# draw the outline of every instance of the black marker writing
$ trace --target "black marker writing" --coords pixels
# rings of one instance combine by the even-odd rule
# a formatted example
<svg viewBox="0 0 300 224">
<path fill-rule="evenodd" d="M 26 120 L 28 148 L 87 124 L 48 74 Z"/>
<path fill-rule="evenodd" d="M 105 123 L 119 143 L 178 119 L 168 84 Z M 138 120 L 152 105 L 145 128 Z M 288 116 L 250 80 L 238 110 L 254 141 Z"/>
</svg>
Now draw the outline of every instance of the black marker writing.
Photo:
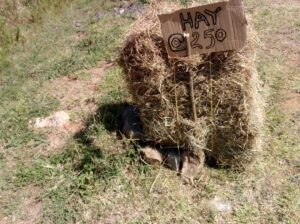
<svg viewBox="0 0 300 224">
<path fill-rule="evenodd" d="M 180 33 L 176 33 L 171 35 L 170 35 L 168 39 L 168 44 L 170 49 L 175 52 L 182 51 L 187 49 L 187 47 L 184 36 L 182 36 L 184 35 Z"/>
<path fill-rule="evenodd" d="M 214 28 L 209 28 L 211 29 L 204 30 L 203 34 L 200 35 L 200 33 L 196 31 L 192 33 L 192 39 L 190 43 L 190 44 L 193 49 L 195 48 L 202 49 L 204 48 L 209 49 L 214 48 L 217 42 L 222 42 L 226 39 L 227 35 L 226 31 L 224 29 L 220 28 L 215 31 L 214 32 Z M 170 35 L 168 39 L 168 41 L 169 49 L 174 52 L 185 51 L 187 50 L 187 45 L 186 40 L 183 35 L 183 34 L 179 33 L 175 33 L 171 35 Z M 199 43 L 204 43 L 202 42 L 207 42 L 207 46 L 203 46 L 203 45 Z"/>
<path fill-rule="evenodd" d="M 196 48 L 203 49 L 203 47 L 200 43 L 199 45 L 198 42 L 200 36 L 198 32 L 193 32 L 192 36 L 193 38 L 193 40 L 191 42 L 191 46 L 192 48 Z"/>
<path fill-rule="evenodd" d="M 187 18 L 184 18 L 184 17 L 183 13 L 180 13 L 180 18 L 183 30 L 184 32 L 186 29 L 186 24 L 189 24 L 192 29 L 193 27 L 193 20 L 190 12 L 187 13 Z"/>
<path fill-rule="evenodd" d="M 209 26 L 210 25 L 205 15 L 199 12 L 196 12 L 195 19 L 195 29 L 198 29 L 199 27 L 199 23 L 201 22 L 203 22 L 207 25 L 205 26 Z"/>
<path fill-rule="evenodd" d="M 211 10 L 206 9 L 202 12 L 196 11 L 194 16 L 193 14 L 192 16 L 191 12 L 181 13 L 179 13 L 182 29 L 184 31 L 188 30 L 187 29 L 187 25 L 189 25 L 191 29 L 196 28 L 194 29 L 198 29 L 200 25 L 201 21 L 202 22 L 207 26 L 210 26 L 211 24 L 216 25 L 218 21 L 218 16 L 219 12 L 223 9 L 221 7 L 217 7 L 214 11 L 209 11 Z M 211 23 L 210 21 L 208 18 L 211 18 Z"/>
<path fill-rule="evenodd" d="M 204 12 L 210 16 L 212 17 L 213 25 L 216 25 L 217 21 L 217 14 L 221 11 L 221 7 L 218 7 L 215 11 L 211 11 L 207 9 L 206 8 Z"/>
<path fill-rule="evenodd" d="M 213 35 L 211 33 L 215 30 L 213 29 L 207 29 L 209 30 L 205 30 L 204 33 L 204 37 L 205 39 L 209 38 L 210 39 L 210 43 L 207 47 L 206 45 L 206 49 L 209 49 L 215 46 L 215 40 Z"/>
<path fill-rule="evenodd" d="M 225 30 L 221 28 L 217 30 L 215 34 L 216 39 L 220 42 L 223 42 L 225 39 L 227 35 Z"/>
</svg>

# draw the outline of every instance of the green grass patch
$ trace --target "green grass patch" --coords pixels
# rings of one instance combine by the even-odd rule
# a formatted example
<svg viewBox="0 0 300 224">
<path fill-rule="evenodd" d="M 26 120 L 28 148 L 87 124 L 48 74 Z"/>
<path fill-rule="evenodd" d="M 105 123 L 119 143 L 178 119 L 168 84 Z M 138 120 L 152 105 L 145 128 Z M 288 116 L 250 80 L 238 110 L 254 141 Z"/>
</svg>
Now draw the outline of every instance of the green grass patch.
<svg viewBox="0 0 300 224">
<path fill-rule="evenodd" d="M 11 49 L 13 53 L 9 56 L 11 60 L 10 66 L 2 66 L 0 70 L 0 96 L 1 100 L 0 105 L 0 117 L 4 122 L 1 123 L 1 130 L 7 130 L 0 133 L 0 138 L 6 142 L 6 147 L 15 147 L 26 144 L 35 135 L 28 128 L 28 121 L 36 117 L 47 115 L 58 107 L 58 102 L 50 98 L 38 99 L 34 99 L 39 89 L 45 81 L 61 76 L 71 74 L 81 69 L 87 69 L 96 65 L 99 60 L 111 59 L 116 54 L 120 39 L 123 33 L 132 20 L 126 17 L 116 17 L 111 15 L 99 20 L 95 20 L 97 11 L 100 5 L 105 6 L 105 2 L 92 1 L 88 4 L 84 1 L 77 1 L 77 7 L 66 6 L 62 13 L 53 18 L 46 17 L 42 24 L 38 26 L 34 24 L 31 31 L 27 31 L 27 41 L 23 44 L 19 43 Z M 79 28 L 74 23 L 74 18 L 83 11 L 87 12 L 87 16 L 81 16 Z M 78 40 L 79 31 L 85 34 L 84 40 Z M 85 42 L 91 43 L 88 46 L 84 47 Z M 111 3 L 106 7 L 111 8 Z"/>
</svg>

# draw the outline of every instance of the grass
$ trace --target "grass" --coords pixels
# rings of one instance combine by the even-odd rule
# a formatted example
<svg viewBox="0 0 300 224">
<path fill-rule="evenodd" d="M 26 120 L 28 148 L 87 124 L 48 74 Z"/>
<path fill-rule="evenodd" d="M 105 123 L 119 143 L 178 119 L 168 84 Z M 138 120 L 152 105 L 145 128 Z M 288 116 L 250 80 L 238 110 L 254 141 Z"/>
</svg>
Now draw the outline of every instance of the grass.
<svg viewBox="0 0 300 224">
<path fill-rule="evenodd" d="M 97 111 L 86 119 L 85 127 L 73 137 L 60 149 L 47 151 L 47 135 L 42 132 L 34 132 L 28 128 L 28 121 L 34 118 L 48 115 L 52 112 L 60 109 L 63 105 L 53 96 L 39 94 L 44 85 L 56 79 L 66 76 L 76 80 L 89 80 L 89 70 L 99 65 L 99 61 L 111 61 L 115 58 L 124 34 L 134 19 L 129 15 L 116 16 L 113 9 L 117 3 L 92 0 L 63 1 L 63 8 L 55 5 L 60 1 L 54 1 L 50 11 L 46 10 L 50 1 L 27 6 L 34 16 L 34 21 L 25 20 L 19 13 L 18 20 L 12 20 L 13 16 L 1 13 L 2 18 L 9 16 L 10 21 L 19 21 L 10 24 L 11 30 L 0 20 L 0 40 L 6 39 L 5 48 L 1 48 L 0 79 L 0 175 L 0 223 L 18 223 L 25 221 L 32 223 L 91 223 L 95 222 L 128 223 L 299 223 L 299 135 L 297 127 L 292 121 L 293 115 L 288 113 L 283 106 L 290 90 L 300 87 L 298 75 L 300 68 L 296 61 L 299 50 L 299 4 L 271 4 L 268 0 L 257 7 L 256 1 L 246 1 L 247 6 L 252 9 L 255 24 L 259 34 L 260 44 L 257 61 L 259 73 L 264 83 L 267 99 L 265 137 L 264 149 L 253 165 L 241 173 L 223 169 L 205 168 L 200 178 L 192 185 L 185 184 L 174 172 L 144 164 L 139 157 L 139 147 L 117 139 L 115 133 L 118 123 L 118 116 L 129 99 L 119 66 L 114 66 L 107 71 L 98 86 Z M 231 202 L 234 209 L 233 214 L 222 214 L 208 210 L 206 202 L 216 195 Z M 107 17 L 98 20 L 97 13 L 108 13 Z M 14 37 L 19 29 L 18 42 Z M 28 1 L 29 5 L 36 2 Z"/>
<path fill-rule="evenodd" d="M 10 66 L 4 66 L 1 70 L 0 82 L 2 85 L 0 92 L 1 106 L 7 108 L 0 111 L 1 118 L 4 122 L 1 123 L 1 130 L 8 130 L 0 133 L 0 138 L 5 141 L 5 147 L 9 147 L 24 144 L 34 137 L 27 129 L 28 119 L 47 114 L 58 106 L 56 101 L 50 97 L 41 99 L 33 99 L 33 97 L 40 86 L 47 80 L 72 73 L 78 70 L 95 66 L 98 61 L 110 59 L 114 54 L 110 53 L 115 47 L 118 42 L 120 35 L 131 21 L 127 18 L 119 18 L 114 20 L 112 16 L 99 21 L 92 20 L 100 6 L 96 2 L 90 3 L 88 7 L 84 7 L 84 1 L 77 4 L 78 9 L 70 8 L 66 9 L 67 16 L 61 15 L 37 27 L 36 24 L 32 25 L 33 32 L 27 34 L 30 41 L 24 44 L 20 44 L 11 50 L 15 52 L 10 57 L 14 64 Z M 86 11 L 90 10 L 91 15 L 83 17 L 81 31 L 69 24 L 74 23 L 74 18 L 81 10 Z M 86 33 L 86 37 L 82 40 L 78 41 L 74 40 L 80 31 Z M 89 46 L 82 48 L 83 42 L 90 42 Z M 114 25 L 109 24 L 107 20 L 113 21 Z M 14 123 L 20 123 L 16 127 Z M 19 140 L 15 141 L 17 135 Z"/>
</svg>

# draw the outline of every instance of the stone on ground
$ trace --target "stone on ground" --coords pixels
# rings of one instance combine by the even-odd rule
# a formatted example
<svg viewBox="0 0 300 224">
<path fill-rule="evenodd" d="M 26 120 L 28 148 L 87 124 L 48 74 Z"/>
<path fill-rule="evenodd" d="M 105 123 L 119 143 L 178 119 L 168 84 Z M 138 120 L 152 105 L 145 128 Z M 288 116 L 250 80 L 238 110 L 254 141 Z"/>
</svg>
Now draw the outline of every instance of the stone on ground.
<svg viewBox="0 0 300 224">
<path fill-rule="evenodd" d="M 37 118 L 33 121 L 30 122 L 30 127 L 31 125 L 34 129 L 47 128 L 63 127 L 70 121 L 70 117 L 69 114 L 64 111 L 59 111 L 47 117 L 43 118 Z"/>
<path fill-rule="evenodd" d="M 208 205 L 209 209 L 215 212 L 219 212 L 228 214 L 233 213 L 233 209 L 232 204 L 228 201 L 221 198 L 217 196 L 215 197 L 209 201 L 208 200 Z"/>
</svg>

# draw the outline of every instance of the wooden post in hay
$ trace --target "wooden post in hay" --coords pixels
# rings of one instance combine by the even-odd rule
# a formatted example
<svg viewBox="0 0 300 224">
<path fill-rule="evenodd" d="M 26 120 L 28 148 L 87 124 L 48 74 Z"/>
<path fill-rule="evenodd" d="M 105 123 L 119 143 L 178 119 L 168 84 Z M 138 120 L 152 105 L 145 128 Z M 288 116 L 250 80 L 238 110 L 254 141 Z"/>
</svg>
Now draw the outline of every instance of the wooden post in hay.
<svg viewBox="0 0 300 224">
<path fill-rule="evenodd" d="M 193 119 L 195 121 L 197 120 L 196 107 L 194 93 L 194 85 L 193 81 L 194 75 L 190 70 L 189 72 L 189 79 L 190 95 L 191 103 L 192 107 Z M 187 47 L 188 57 L 192 56 L 191 55 L 191 52 L 190 37 L 189 33 L 184 33 L 185 41 L 186 39 Z"/>
</svg>

